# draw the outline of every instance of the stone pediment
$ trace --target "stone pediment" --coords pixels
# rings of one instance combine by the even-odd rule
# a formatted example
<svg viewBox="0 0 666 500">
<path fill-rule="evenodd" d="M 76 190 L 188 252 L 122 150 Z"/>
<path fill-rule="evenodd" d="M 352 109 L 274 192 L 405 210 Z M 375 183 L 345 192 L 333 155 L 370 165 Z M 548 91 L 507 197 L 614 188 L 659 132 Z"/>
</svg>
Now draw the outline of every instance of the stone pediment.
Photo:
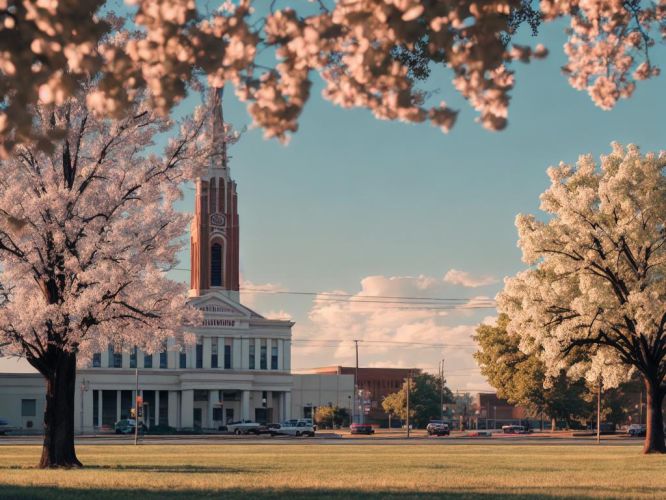
<svg viewBox="0 0 666 500">
<path fill-rule="evenodd" d="M 200 296 L 190 299 L 190 305 L 200 310 L 204 313 L 204 317 L 209 318 L 241 318 L 250 319 L 254 318 L 261 319 L 264 317 L 254 311 L 227 296 L 222 292 L 211 291 Z"/>
</svg>

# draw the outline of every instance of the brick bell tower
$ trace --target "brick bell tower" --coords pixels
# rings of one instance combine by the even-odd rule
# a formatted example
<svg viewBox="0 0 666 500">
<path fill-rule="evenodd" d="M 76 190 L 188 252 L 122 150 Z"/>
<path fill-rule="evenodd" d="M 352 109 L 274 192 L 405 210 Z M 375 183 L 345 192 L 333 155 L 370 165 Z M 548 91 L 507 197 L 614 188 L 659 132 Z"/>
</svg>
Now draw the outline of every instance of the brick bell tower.
<svg viewBox="0 0 666 500">
<path fill-rule="evenodd" d="M 236 183 L 231 178 L 228 164 L 227 141 L 223 118 L 221 89 L 212 89 L 209 95 L 208 104 L 211 114 L 209 126 L 212 133 L 213 149 L 212 160 L 205 174 L 196 180 L 195 216 L 191 224 L 191 286 L 190 295 L 199 296 L 209 291 L 221 291 L 234 300 L 239 301 L 239 221 L 237 203 Z"/>
</svg>

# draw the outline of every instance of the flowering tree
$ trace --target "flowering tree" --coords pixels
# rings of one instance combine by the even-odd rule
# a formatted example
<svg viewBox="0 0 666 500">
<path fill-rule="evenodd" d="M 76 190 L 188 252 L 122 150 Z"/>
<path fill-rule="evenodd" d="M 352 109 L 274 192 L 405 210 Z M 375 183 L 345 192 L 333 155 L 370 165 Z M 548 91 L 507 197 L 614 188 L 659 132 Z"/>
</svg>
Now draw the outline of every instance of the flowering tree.
<svg viewBox="0 0 666 500">
<path fill-rule="evenodd" d="M 588 407 L 584 398 L 588 391 L 584 379 L 570 380 L 563 370 L 554 377 L 546 377 L 546 370 L 538 349 L 531 349 L 531 354 L 526 354 L 519 349 L 519 337 L 508 333 L 506 328 L 509 322 L 508 316 L 501 314 L 495 325 L 481 324 L 476 331 L 475 341 L 479 344 L 479 350 L 473 355 L 481 368 L 481 372 L 492 386 L 496 388 L 498 397 L 505 399 L 511 404 L 523 407 L 534 417 L 547 416 L 551 418 L 551 430 L 556 432 L 558 420 L 564 420 L 568 423 L 572 420 L 587 413 Z"/>
<path fill-rule="evenodd" d="M 482 125 L 494 131 L 506 126 L 510 90 L 515 82 L 511 62 L 546 56 L 546 48 L 515 45 L 511 39 L 517 27 L 526 21 L 535 29 L 541 22 L 570 17 L 570 34 L 565 49 L 570 61 L 564 69 L 575 89 L 587 90 L 595 103 L 606 110 L 633 93 L 636 81 L 655 76 L 660 70 L 650 62 L 649 49 L 666 35 L 666 0 L 542 0 L 535 9 L 532 0 L 491 0 L 481 3 L 471 0 L 326 0 L 300 2 L 297 8 L 279 6 L 280 1 L 256 2 L 249 0 L 225 0 L 213 14 L 202 14 L 193 0 L 126 0 L 132 6 L 131 21 L 138 30 L 121 45 L 102 42 L 108 34 L 122 25 L 117 18 L 99 15 L 109 10 L 103 0 L 0 0 L 0 94 L 4 97 L 0 111 L 1 154 L 7 155 L 13 145 L 27 138 L 41 138 L 25 108 L 35 103 L 61 105 L 75 91 L 77 81 L 100 74 L 100 86 L 87 97 L 90 110 L 126 117 L 138 89 L 150 88 L 152 108 L 164 114 L 185 95 L 187 84 L 197 72 L 206 72 L 210 86 L 221 87 L 229 81 L 247 105 L 256 125 L 264 128 L 266 135 L 283 139 L 297 128 L 299 116 L 310 93 L 312 75 L 317 72 L 325 82 L 324 97 L 341 106 L 369 108 L 378 118 L 420 122 L 428 120 L 445 131 L 452 127 L 458 113 L 444 102 L 431 103 L 418 84 L 435 64 L 450 68 L 455 89 L 479 112 Z"/>
<path fill-rule="evenodd" d="M 524 261 L 532 267 L 505 281 L 505 289 L 498 297 L 500 309 L 511 317 L 508 332 L 521 336 L 521 349 L 526 352 L 539 349 L 551 375 L 565 368 L 573 378 L 584 376 L 592 382 L 602 381 L 605 387 L 614 387 L 637 371 L 643 379 L 647 393 L 647 431 L 644 452 L 665 452 L 662 403 L 666 394 L 666 279 L 666 181 L 663 170 L 666 165 L 666 153 L 642 155 L 636 146 L 622 147 L 614 143 L 612 153 L 602 157 L 600 166 L 589 156 L 581 156 L 575 167 L 564 164 L 548 169 L 552 185 L 541 197 L 541 209 L 549 214 L 544 222 L 532 216 L 518 215 L 516 223 Z"/>
<path fill-rule="evenodd" d="M 172 123 L 149 112 L 148 100 L 139 97 L 124 120 L 97 119 L 86 106 L 84 96 L 95 88 L 85 88 L 58 107 L 38 107 L 34 113 L 38 130 L 45 136 L 59 129 L 55 148 L 49 155 L 32 144 L 20 145 L 2 165 L 3 171 L 13 173 L 0 180 L 0 262 L 1 266 L 0 343 L 8 342 L 2 353 L 22 356 L 46 378 L 45 436 L 40 466 L 79 466 L 73 442 L 76 363 L 113 344 L 127 347 L 137 345 L 150 353 L 160 349 L 167 338 L 186 335 L 183 329 L 199 317 L 186 303 L 185 287 L 167 279 L 165 273 L 175 262 L 189 218 L 173 209 L 172 202 L 181 195 L 179 184 L 191 177 L 214 149 L 209 149 L 203 111 L 181 125 L 179 138 L 169 141 L 162 156 L 149 153 L 155 134 L 167 132 Z"/>
</svg>

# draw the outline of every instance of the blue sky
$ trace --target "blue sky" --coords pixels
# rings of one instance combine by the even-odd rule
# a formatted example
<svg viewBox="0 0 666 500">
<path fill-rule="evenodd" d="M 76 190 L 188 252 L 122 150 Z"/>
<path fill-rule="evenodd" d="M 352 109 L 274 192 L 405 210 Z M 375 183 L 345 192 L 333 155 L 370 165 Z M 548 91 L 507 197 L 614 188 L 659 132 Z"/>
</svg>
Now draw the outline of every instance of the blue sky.
<svg viewBox="0 0 666 500">
<path fill-rule="evenodd" d="M 517 65 L 517 83 L 512 95 L 508 128 L 502 132 L 488 132 L 474 121 L 476 113 L 454 92 L 444 71 L 424 86 L 441 89 L 440 97 L 461 109 L 456 127 L 447 135 L 430 126 L 378 121 L 365 110 L 342 110 L 321 99 L 318 85 L 301 119 L 301 127 L 288 146 L 263 139 L 260 130 L 250 130 L 232 150 L 232 173 L 239 185 L 241 228 L 241 265 L 244 278 L 256 283 L 275 283 L 288 290 L 359 292 L 361 279 L 368 276 L 441 278 L 450 268 L 465 271 L 474 276 L 493 276 L 500 280 L 522 268 L 513 221 L 518 212 L 537 212 L 539 195 L 547 186 L 546 168 L 563 160 L 571 163 L 582 153 L 602 154 L 608 152 L 612 140 L 637 143 L 646 151 L 665 147 L 663 122 L 666 110 L 663 77 L 640 84 L 634 96 L 607 113 L 594 106 L 586 93 L 573 90 L 559 70 L 564 62 L 562 24 L 544 26 L 539 39 L 551 50 L 547 60 Z M 382 349 L 377 353 L 368 348 L 360 362 L 386 366 L 412 364 L 433 368 L 441 356 L 451 359 L 452 371 L 460 370 L 460 375 L 450 379 L 454 386 L 476 388 L 484 382 L 474 374 L 470 351 L 452 353 L 445 349 L 414 350 L 405 355 L 404 349 Z M 335 332 L 332 318 L 312 322 L 313 304 L 309 298 L 283 296 L 252 298 L 252 304 L 261 312 L 284 310 L 296 320 L 295 337 L 325 338 Z M 294 367 L 352 361 L 350 348 L 294 351 Z M 462 317 L 453 314 L 442 322 L 449 327 L 468 326 L 456 331 L 461 343 L 469 342 L 469 332 L 478 321 L 495 313 L 491 309 Z M 502 282 L 481 288 L 451 287 L 427 290 L 458 297 L 494 296 Z M 227 94 L 225 98 L 225 118 L 238 127 L 251 123 L 243 107 Z M 373 329 L 367 318 L 347 310 L 354 323 Z M 375 333 L 403 339 L 392 326 Z M 337 310 L 339 325 L 347 325 L 346 310 Z M 664 65 L 663 48 L 657 47 L 654 55 Z M 336 338 L 352 338 L 344 331 L 338 331 Z M 191 207 L 191 190 L 184 203 Z"/>
<path fill-rule="evenodd" d="M 594 106 L 586 93 L 571 89 L 559 68 L 564 64 L 562 24 L 544 26 L 538 39 L 551 50 L 548 59 L 527 65 L 518 64 L 507 130 L 489 133 L 473 120 L 477 114 L 455 93 L 445 72 L 439 71 L 424 87 L 441 89 L 439 97 L 461 110 L 455 127 L 448 135 L 431 126 L 378 121 L 366 110 L 343 110 L 320 98 L 321 85 L 316 85 L 300 121 L 300 130 L 287 146 L 263 139 L 261 130 L 249 130 L 232 149 L 231 173 L 238 183 L 241 230 L 241 270 L 244 279 L 292 291 L 329 291 L 360 292 L 364 277 L 378 276 L 364 283 L 376 293 L 418 294 L 453 297 L 495 296 L 501 286 L 501 278 L 522 269 L 513 218 L 520 212 L 537 212 L 539 195 L 547 186 L 546 168 L 563 160 L 571 163 L 581 153 L 608 153 L 611 141 L 634 142 L 647 151 L 666 147 L 663 119 L 666 114 L 663 77 L 639 84 L 634 96 L 607 113 Z M 395 311 L 373 312 L 342 307 L 326 310 L 314 305 L 311 297 L 283 295 L 244 296 L 261 313 L 287 312 L 296 321 L 295 338 L 338 338 L 339 347 L 316 348 L 295 347 L 292 357 L 294 368 L 353 362 L 349 338 L 399 339 L 471 344 L 470 335 L 478 321 L 495 314 L 494 310 L 403 317 Z M 471 357 L 472 349 L 362 347 L 361 364 L 434 368 L 444 356 L 451 371 L 448 377 L 453 389 L 487 388 Z M 225 94 L 225 118 L 239 128 L 251 124 L 244 107 L 228 90 Z M 442 280 L 449 269 L 465 271 L 473 277 L 495 277 L 493 284 L 472 288 Z M 194 192 L 189 188 L 180 207 L 190 212 Z M 657 46 L 653 55 L 663 68 L 665 60 L 663 46 Z M 187 112 L 200 98 L 192 97 L 179 108 Z M 173 272 L 173 278 L 188 281 L 187 271 Z M 189 248 L 183 252 L 183 267 L 189 267 Z"/>
</svg>

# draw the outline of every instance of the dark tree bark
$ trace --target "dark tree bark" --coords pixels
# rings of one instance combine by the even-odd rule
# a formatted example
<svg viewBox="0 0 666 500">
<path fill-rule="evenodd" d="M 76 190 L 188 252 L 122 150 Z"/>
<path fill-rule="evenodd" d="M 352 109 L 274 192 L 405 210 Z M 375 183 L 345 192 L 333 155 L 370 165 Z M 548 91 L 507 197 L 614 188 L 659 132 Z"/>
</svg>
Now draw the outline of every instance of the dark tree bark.
<svg viewBox="0 0 666 500">
<path fill-rule="evenodd" d="M 666 391 L 661 385 L 660 381 L 651 379 L 646 377 L 645 382 L 647 397 L 646 401 L 647 415 L 647 421 L 646 436 L 643 451 L 645 454 L 654 453 L 666 453 L 666 448 L 662 407 L 663 402 Z"/>
<path fill-rule="evenodd" d="M 76 353 L 68 352 L 56 347 L 49 347 L 47 359 L 42 359 L 42 365 L 38 368 L 46 380 L 46 406 L 44 414 L 44 439 L 42 453 L 39 464 L 39 468 L 64 467 L 82 467 L 81 463 L 77 458 L 74 445 L 74 404 L 76 385 Z"/>
</svg>

